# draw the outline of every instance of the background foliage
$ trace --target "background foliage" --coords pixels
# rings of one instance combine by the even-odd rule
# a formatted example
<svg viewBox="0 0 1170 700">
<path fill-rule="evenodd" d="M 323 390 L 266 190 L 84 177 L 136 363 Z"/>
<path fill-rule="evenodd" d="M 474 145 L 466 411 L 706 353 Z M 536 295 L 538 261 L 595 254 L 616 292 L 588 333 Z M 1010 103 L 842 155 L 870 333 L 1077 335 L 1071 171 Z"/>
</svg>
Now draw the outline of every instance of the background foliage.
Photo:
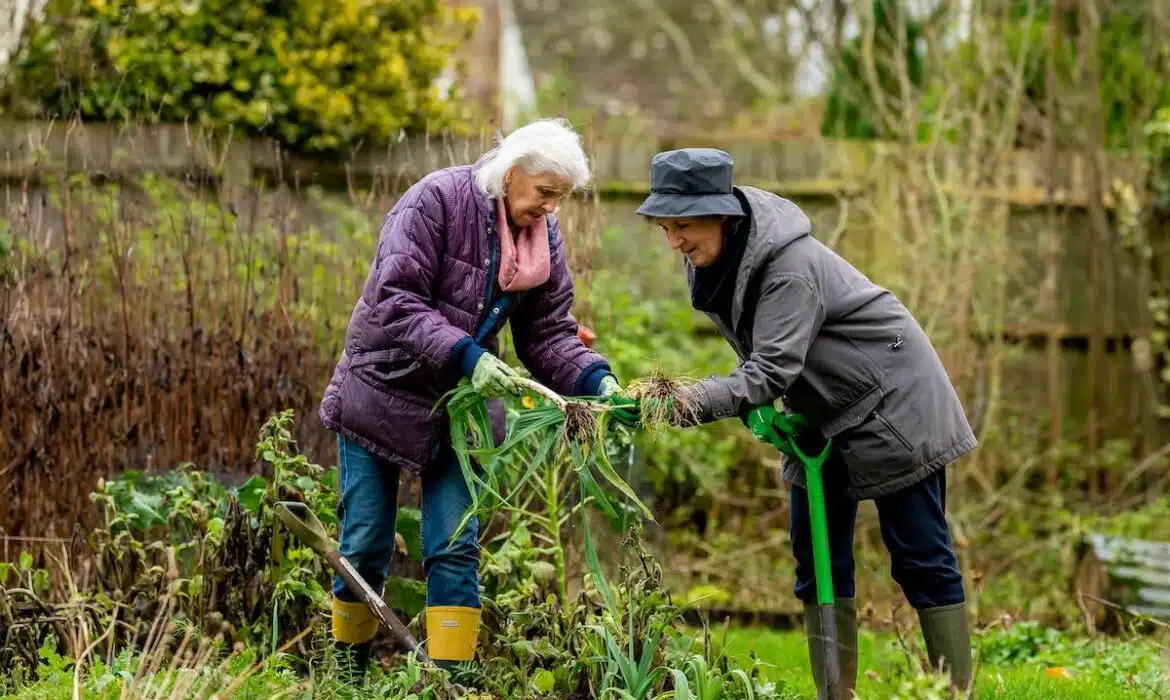
<svg viewBox="0 0 1170 700">
<path fill-rule="evenodd" d="M 808 200 L 816 234 L 906 301 L 942 352 L 981 440 L 980 450 L 951 470 L 948 509 L 976 620 L 996 628 L 1022 616 L 1061 625 L 1063 634 L 1028 625 L 989 636 L 988 660 L 1006 669 L 987 697 L 1065 696 L 1037 663 L 1084 668 L 1086 694 L 1120 698 L 1118 686 L 1158 680 L 1155 654 L 1100 641 L 1100 653 L 1072 636 L 1086 614 L 1074 580 L 1086 530 L 1164 539 L 1170 470 L 1159 432 L 1128 418 L 1170 386 L 1170 303 L 1167 298 L 1167 15 L 1151 2 L 1085 0 L 1054 16 L 1047 1 L 937 1 L 934 14 L 906 18 L 886 0 L 828 0 L 829 117 L 791 125 L 793 49 L 756 28 L 786 26 L 811 3 L 643 0 L 617 4 L 521 3 L 523 13 L 553 8 L 548 54 L 596 44 L 612 88 L 691 120 L 689 142 L 709 139 L 722 121 L 736 139 L 765 134 L 759 153 L 815 160 L 839 148 L 800 150 L 766 140 L 835 124 L 847 136 L 882 139 L 880 164 L 848 183 L 822 182 Z M 314 620 L 324 597 L 320 563 L 294 551 L 280 561 L 264 505 L 280 494 L 315 500 L 326 520 L 332 506 L 334 442 L 313 416 L 368 266 L 380 220 L 406 183 L 353 179 L 342 157 L 307 162 L 346 173 L 324 190 L 264 169 L 254 181 L 231 180 L 217 172 L 111 173 L 66 159 L 71 175 L 43 166 L 35 133 L 6 167 L 0 227 L 0 436 L 0 526 L 9 534 L 51 537 L 0 576 L 41 598 L 80 567 L 56 561 L 52 538 L 94 528 L 94 575 L 123 598 L 74 599 L 64 588 L 52 593 L 70 620 L 22 646 L 23 668 L 53 693 L 72 684 L 63 648 L 82 651 L 118 611 L 148 620 L 172 584 L 184 618 L 266 660 L 258 689 L 296 689 L 318 649 L 272 653 Z M 69 132 L 81 142 L 86 122 L 192 122 L 276 138 L 298 149 L 340 151 L 397 137 L 399 129 L 438 129 L 461 121 L 463 106 L 440 101 L 430 86 L 443 67 L 465 15 L 436 2 L 222 2 L 54 0 L 49 16 L 27 39 L 4 91 L 8 116 L 84 117 Z M 568 688 L 586 663 L 609 658 L 608 685 L 636 686 L 646 674 L 616 681 L 631 656 L 648 659 L 662 681 L 668 668 L 698 677 L 719 664 L 712 639 L 637 649 L 662 599 L 746 609 L 793 610 L 787 492 L 776 480 L 777 453 L 753 440 L 736 421 L 639 437 L 612 462 L 659 519 L 646 533 L 648 557 L 624 571 L 648 608 L 599 616 L 641 627 L 575 637 L 583 618 L 563 603 L 597 584 L 582 567 L 575 517 L 560 531 L 509 514 L 486 529 L 485 587 L 500 604 L 488 616 L 506 632 L 491 641 L 501 690 Z M 731 370 L 735 354 L 691 310 L 677 256 L 627 214 L 635 205 L 618 192 L 567 202 L 560 213 L 577 277 L 577 311 L 625 382 L 656 371 L 696 377 Z M 863 503 L 855 540 L 867 631 L 895 628 L 912 616 L 892 579 L 873 510 Z M 541 110 L 572 113 L 586 134 L 629 132 L 636 119 L 594 123 L 611 108 L 581 66 L 541 86 Z M 1106 352 L 1101 310 L 1075 335 L 1059 335 L 1063 306 L 1093 307 L 1117 283 L 1144 280 L 1132 333 Z M 399 525 L 407 540 L 390 593 L 395 603 L 419 611 L 417 511 L 404 507 Z M 891 678 L 869 678 L 880 697 L 941 698 L 938 683 L 907 664 Z M 632 38 L 629 57 L 668 74 L 658 91 L 640 90 L 602 21 L 614 18 Z M 1065 174 L 1063 153 L 1078 152 L 1083 202 L 1037 197 L 1046 175 Z M 108 685 L 151 668 L 110 650 L 86 681 Z M 559 492 L 570 488 L 548 465 L 521 456 L 500 477 L 522 472 Z M 419 669 L 407 660 L 380 691 L 401 694 L 417 685 Z M 970 40 L 948 43 L 939 29 L 965 12 L 975 13 Z M 1019 147 L 1054 149 L 1052 160 L 1024 159 L 1047 174 L 1016 170 Z M 1105 167 L 1119 151 L 1135 155 L 1139 168 L 1110 173 Z M 1106 272 L 1076 267 L 1091 247 L 1110 262 Z M 789 649 L 777 678 L 807 677 Z M 626 550 L 607 532 L 598 549 L 618 559 Z M 1030 695 L 1009 689 L 1028 662 Z M 429 165 L 448 144 L 427 143 L 421 155 Z M 23 598 L 0 614 L 32 610 L 37 602 Z M 407 482 L 402 505 L 418 501 L 417 483 Z M 1039 346 L 1015 322 L 1043 329 Z M 777 641 L 741 630 L 728 640 Z M 289 407 L 275 431 L 261 421 Z M 294 434 L 306 460 L 284 450 Z M 1065 397 L 1080 407 L 1061 419 Z M 1124 371 L 1106 375 L 1106 356 Z"/>
<path fill-rule="evenodd" d="M 76 115 L 91 121 L 196 121 L 208 126 L 277 138 L 289 146 L 310 151 L 335 151 L 362 142 L 387 143 L 401 131 L 452 127 L 467 118 L 456 87 L 448 99 L 434 83 L 451 61 L 452 50 L 475 29 L 475 9 L 454 9 L 442 0 L 333 0 L 158 2 L 151 0 L 52 0 L 42 23 L 35 24 L 13 64 L 4 91 L 9 114 L 69 119 Z"/>
</svg>

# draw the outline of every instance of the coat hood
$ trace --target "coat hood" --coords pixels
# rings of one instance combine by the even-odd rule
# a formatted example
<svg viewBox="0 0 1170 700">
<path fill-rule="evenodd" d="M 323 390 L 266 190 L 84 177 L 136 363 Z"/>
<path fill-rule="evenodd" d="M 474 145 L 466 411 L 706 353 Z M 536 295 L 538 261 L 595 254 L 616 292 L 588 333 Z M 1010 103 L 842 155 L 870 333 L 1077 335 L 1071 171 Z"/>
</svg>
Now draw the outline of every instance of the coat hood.
<svg viewBox="0 0 1170 700">
<path fill-rule="evenodd" d="M 744 309 L 746 292 L 753 284 L 758 272 L 768 261 L 793 242 L 811 234 L 811 222 L 807 216 L 796 204 L 773 193 L 749 186 L 736 186 L 736 190 L 747 203 L 750 225 L 746 247 L 741 262 L 732 304 L 732 324 L 737 326 Z"/>
</svg>

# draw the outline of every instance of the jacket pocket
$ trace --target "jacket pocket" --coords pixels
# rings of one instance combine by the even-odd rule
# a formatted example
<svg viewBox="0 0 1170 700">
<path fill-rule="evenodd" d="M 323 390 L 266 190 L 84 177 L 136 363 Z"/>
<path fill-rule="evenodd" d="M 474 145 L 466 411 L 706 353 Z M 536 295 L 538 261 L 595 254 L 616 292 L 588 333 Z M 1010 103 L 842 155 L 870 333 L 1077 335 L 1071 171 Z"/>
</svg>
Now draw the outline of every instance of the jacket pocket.
<svg viewBox="0 0 1170 700">
<path fill-rule="evenodd" d="M 874 411 L 873 416 L 878 421 L 905 447 L 907 451 L 914 452 L 913 446 L 899 430 L 878 411 Z"/>
<path fill-rule="evenodd" d="M 421 405 L 432 407 L 448 389 L 453 387 L 458 378 L 447 372 L 436 371 L 423 360 L 400 348 L 363 352 L 354 357 L 351 371 L 354 377 L 371 388 L 382 393 L 394 393 Z"/>
<path fill-rule="evenodd" d="M 414 358 L 404 350 L 397 348 L 392 349 L 362 352 L 353 356 L 351 370 L 365 382 L 379 389 L 379 385 L 385 386 L 394 381 L 408 376 L 417 371 L 422 365 L 422 360 Z"/>
<path fill-rule="evenodd" d="M 820 427 L 826 435 L 831 436 L 856 426 L 868 418 L 881 399 L 883 388 L 883 375 L 868 355 L 849 339 L 841 335 L 827 335 L 816 340 L 807 356 L 803 370 L 784 397 L 785 403 Z"/>
</svg>

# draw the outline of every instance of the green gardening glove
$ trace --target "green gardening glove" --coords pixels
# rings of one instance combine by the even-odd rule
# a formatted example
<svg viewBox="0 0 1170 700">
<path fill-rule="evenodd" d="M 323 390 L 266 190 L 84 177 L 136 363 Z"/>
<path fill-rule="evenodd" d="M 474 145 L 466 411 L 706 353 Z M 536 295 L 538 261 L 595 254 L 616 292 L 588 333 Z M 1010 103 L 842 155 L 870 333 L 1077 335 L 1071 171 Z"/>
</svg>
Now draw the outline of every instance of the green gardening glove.
<svg viewBox="0 0 1170 700">
<path fill-rule="evenodd" d="M 519 395 L 523 393 L 523 387 L 517 380 L 519 376 L 514 369 L 491 353 L 485 351 L 476 363 L 471 379 L 471 383 L 476 392 L 487 399 L 499 398 L 508 394 Z"/>
<path fill-rule="evenodd" d="M 781 414 L 772 406 L 766 405 L 750 410 L 747 419 L 747 424 L 753 435 L 760 441 L 775 447 L 783 453 L 790 456 L 794 456 L 787 439 L 778 433 L 774 427 L 777 419 Z"/>
<path fill-rule="evenodd" d="M 801 414 L 790 414 L 777 411 L 773 406 L 765 405 L 754 409 L 748 414 L 747 423 L 751 431 L 756 438 L 775 447 L 784 454 L 793 457 L 797 457 L 791 446 L 790 438 L 795 441 L 807 425 L 806 419 Z"/>
<path fill-rule="evenodd" d="M 618 423 L 632 429 L 637 429 L 642 427 L 640 408 L 637 402 L 620 394 L 621 387 L 617 380 L 611 375 L 607 375 L 602 381 L 599 389 L 600 397 L 607 403 L 614 407 L 610 412 L 611 417 Z"/>
</svg>

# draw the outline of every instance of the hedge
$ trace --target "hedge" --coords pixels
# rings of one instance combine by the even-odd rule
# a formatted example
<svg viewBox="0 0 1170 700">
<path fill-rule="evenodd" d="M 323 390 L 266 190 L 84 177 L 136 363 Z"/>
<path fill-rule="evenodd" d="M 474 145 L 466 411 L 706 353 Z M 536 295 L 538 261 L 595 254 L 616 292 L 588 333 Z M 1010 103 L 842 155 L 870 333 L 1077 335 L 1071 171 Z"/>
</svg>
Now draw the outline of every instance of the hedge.
<svg viewBox="0 0 1170 700">
<path fill-rule="evenodd" d="M 439 0 L 50 0 L 44 20 L 29 29 L 0 94 L 0 109 L 16 117 L 71 118 L 78 115 L 92 121 L 196 122 L 211 127 L 275 138 L 299 151 L 338 151 L 359 141 L 387 143 L 403 131 L 458 127 L 470 117 L 469 108 L 456 89 L 445 97 L 435 85 L 458 44 L 471 36 L 477 17 L 476 9 L 454 8 Z"/>
</svg>

